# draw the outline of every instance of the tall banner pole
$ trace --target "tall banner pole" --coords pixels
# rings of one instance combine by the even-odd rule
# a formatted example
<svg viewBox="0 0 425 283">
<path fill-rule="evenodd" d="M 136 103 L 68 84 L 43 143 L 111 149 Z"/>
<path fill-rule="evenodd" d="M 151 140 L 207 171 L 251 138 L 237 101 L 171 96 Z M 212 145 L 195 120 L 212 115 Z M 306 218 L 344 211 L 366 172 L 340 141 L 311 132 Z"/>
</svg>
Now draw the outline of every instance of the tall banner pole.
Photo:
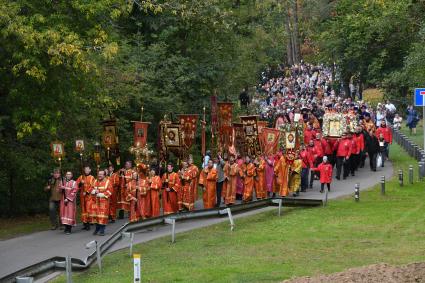
<svg viewBox="0 0 425 283">
<path fill-rule="evenodd" d="M 206 109 L 204 105 L 203 110 L 203 121 L 201 121 L 202 125 L 202 134 L 201 138 L 202 140 L 201 152 L 204 157 L 206 153 Z"/>
</svg>

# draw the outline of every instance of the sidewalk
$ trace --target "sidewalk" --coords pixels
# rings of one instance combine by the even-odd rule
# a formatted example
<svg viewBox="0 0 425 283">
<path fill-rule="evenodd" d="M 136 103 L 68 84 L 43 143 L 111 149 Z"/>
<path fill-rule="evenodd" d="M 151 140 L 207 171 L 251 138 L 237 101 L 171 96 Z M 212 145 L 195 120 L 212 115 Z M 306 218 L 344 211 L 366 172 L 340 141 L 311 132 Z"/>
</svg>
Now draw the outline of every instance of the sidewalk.
<svg viewBox="0 0 425 283">
<path fill-rule="evenodd" d="M 92 235 L 93 230 L 88 232 L 81 229 L 81 224 L 73 228 L 73 234 L 68 236 L 64 235 L 63 231 L 45 231 L 2 241 L 0 241 L 0 278 L 25 267 L 55 256 L 64 256 L 69 255 L 74 258 L 79 258 L 83 260 L 93 251 L 85 249 L 85 244 L 94 239 L 102 242 L 117 229 L 126 223 L 126 219 L 107 226 L 105 237 L 95 236 Z M 369 188 L 380 182 L 380 177 L 384 175 L 388 180 L 393 174 L 393 168 L 391 163 L 387 162 L 386 167 L 382 168 L 376 172 L 372 172 L 367 168 L 360 169 L 357 173 L 355 177 L 350 177 L 343 181 L 333 180 L 332 186 L 328 198 L 333 199 L 353 194 L 355 183 L 359 183 L 361 191 Z M 176 223 L 176 233 L 187 231 L 211 225 L 229 220 L 226 216 L 221 218 L 210 218 L 184 221 Z M 170 236 L 170 226 L 166 225 L 152 228 L 137 232 L 134 239 L 135 243 L 141 243 L 165 236 Z M 319 192 L 320 183 L 315 180 L 313 188 L 300 195 L 299 198 L 318 199 L 323 199 L 324 195 Z M 234 216 L 235 219 L 251 215 L 272 209 L 278 209 L 271 207 L 260 209 L 239 214 Z M 128 246 L 128 240 L 117 242 L 110 251 L 121 249 Z M 178 243 L 178 234 L 175 239 Z M 236 230 L 238 224 L 236 220 Z"/>
</svg>

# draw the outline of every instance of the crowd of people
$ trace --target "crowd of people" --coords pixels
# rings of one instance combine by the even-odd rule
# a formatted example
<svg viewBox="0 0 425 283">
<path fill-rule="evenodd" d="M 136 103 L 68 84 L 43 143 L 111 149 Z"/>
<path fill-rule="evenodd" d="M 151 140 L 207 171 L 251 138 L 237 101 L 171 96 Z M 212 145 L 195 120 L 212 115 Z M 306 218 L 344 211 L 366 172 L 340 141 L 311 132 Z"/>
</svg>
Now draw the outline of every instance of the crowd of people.
<svg viewBox="0 0 425 283">
<path fill-rule="evenodd" d="M 376 171 L 378 166 L 383 166 L 389 155 L 389 146 L 392 142 L 392 130 L 386 123 L 397 123 L 399 117 L 393 104 L 388 101 L 374 109 L 364 101 L 338 96 L 333 88 L 332 72 L 329 68 L 302 63 L 283 70 L 279 77 L 269 78 L 264 77 L 257 93 L 250 103 L 243 94 L 245 104 L 254 104 L 262 119 L 269 121 L 269 127 L 280 129 L 281 125 L 294 123 L 303 124 L 303 138 L 298 149 L 287 153 L 282 149 L 272 154 L 255 156 L 242 156 L 238 153 L 220 152 L 213 154 L 208 150 L 200 166 L 195 165 L 191 156 L 177 164 L 167 163 L 166 166 L 154 159 L 151 164 L 125 162 L 125 167 L 116 171 L 113 165 L 97 171 L 97 176 L 92 176 L 90 166 L 83 167 L 83 174 L 74 180 L 72 172 L 66 172 L 65 176 L 61 176 L 60 170 L 55 170 L 45 190 L 51 192 L 50 205 L 50 219 L 54 230 L 64 225 L 66 235 L 71 233 L 71 229 L 76 223 L 77 202 L 78 194 L 83 228 L 90 231 L 91 225 L 95 225 L 94 235 L 104 235 L 106 225 L 127 213 L 130 222 L 185 211 L 193 211 L 198 197 L 198 187 L 202 192 L 202 208 L 207 209 L 223 205 L 230 206 L 240 201 L 244 202 L 278 196 L 282 197 L 295 196 L 312 188 L 315 181 L 319 182 L 321 191 L 330 190 L 333 179 L 342 180 L 354 175 L 359 168 L 365 167 L 365 162 L 368 155 L 371 170 Z M 328 137 L 323 135 L 322 128 L 325 116 L 329 111 L 352 114 L 357 118 L 356 128 L 344 131 L 340 137 Z"/>
</svg>

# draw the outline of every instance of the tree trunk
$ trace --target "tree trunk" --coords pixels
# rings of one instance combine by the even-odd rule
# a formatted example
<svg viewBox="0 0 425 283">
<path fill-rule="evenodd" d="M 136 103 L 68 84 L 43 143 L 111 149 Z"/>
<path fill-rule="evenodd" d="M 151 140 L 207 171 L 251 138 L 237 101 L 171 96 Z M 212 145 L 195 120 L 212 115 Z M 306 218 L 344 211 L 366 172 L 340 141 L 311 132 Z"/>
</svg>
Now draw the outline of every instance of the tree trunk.
<svg viewBox="0 0 425 283">
<path fill-rule="evenodd" d="M 363 81 L 361 77 L 359 80 L 358 86 L 359 100 L 363 100 Z"/>
<path fill-rule="evenodd" d="M 348 76 L 344 76 L 343 82 L 344 86 L 344 89 L 345 95 L 348 99 L 349 97 L 352 98 L 351 96 L 350 89 L 349 84 L 350 86 L 350 81 L 351 75 L 346 75 Z"/>
<path fill-rule="evenodd" d="M 290 22 L 289 13 L 288 11 L 286 14 L 285 24 L 285 28 L 287 35 L 287 61 L 288 65 L 293 65 L 294 63 L 293 49 L 292 34 L 290 26 Z"/>
<path fill-rule="evenodd" d="M 299 63 L 301 59 L 300 52 L 299 32 L 298 21 L 298 0 L 294 0 L 292 6 L 293 29 L 292 33 L 293 37 L 294 53 L 294 61 L 295 63 Z"/>
</svg>

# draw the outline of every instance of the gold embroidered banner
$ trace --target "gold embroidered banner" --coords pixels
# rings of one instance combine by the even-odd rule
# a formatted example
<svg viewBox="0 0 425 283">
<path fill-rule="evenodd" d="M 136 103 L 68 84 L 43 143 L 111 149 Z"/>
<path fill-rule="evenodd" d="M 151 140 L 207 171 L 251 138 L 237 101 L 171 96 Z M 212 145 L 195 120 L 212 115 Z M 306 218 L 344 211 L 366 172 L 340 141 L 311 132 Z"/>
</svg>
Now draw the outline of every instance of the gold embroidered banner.
<svg viewBox="0 0 425 283">
<path fill-rule="evenodd" d="M 198 114 L 178 114 L 178 119 L 182 128 L 183 135 L 183 139 L 184 147 L 188 150 L 190 149 L 193 144 L 195 140 L 196 130 L 197 128 Z"/>
<path fill-rule="evenodd" d="M 244 133 L 245 134 L 246 150 L 247 155 L 254 157 L 260 155 L 261 155 L 261 149 L 259 141 L 259 135 L 257 122 L 258 116 L 241 116 L 240 118 L 243 125 Z"/>
<path fill-rule="evenodd" d="M 246 154 L 245 135 L 243 125 L 242 123 L 233 123 L 233 144 L 232 146 L 234 150 L 235 151 L 231 153 L 235 155 L 238 154 L 241 156 L 245 156 Z"/>
</svg>

